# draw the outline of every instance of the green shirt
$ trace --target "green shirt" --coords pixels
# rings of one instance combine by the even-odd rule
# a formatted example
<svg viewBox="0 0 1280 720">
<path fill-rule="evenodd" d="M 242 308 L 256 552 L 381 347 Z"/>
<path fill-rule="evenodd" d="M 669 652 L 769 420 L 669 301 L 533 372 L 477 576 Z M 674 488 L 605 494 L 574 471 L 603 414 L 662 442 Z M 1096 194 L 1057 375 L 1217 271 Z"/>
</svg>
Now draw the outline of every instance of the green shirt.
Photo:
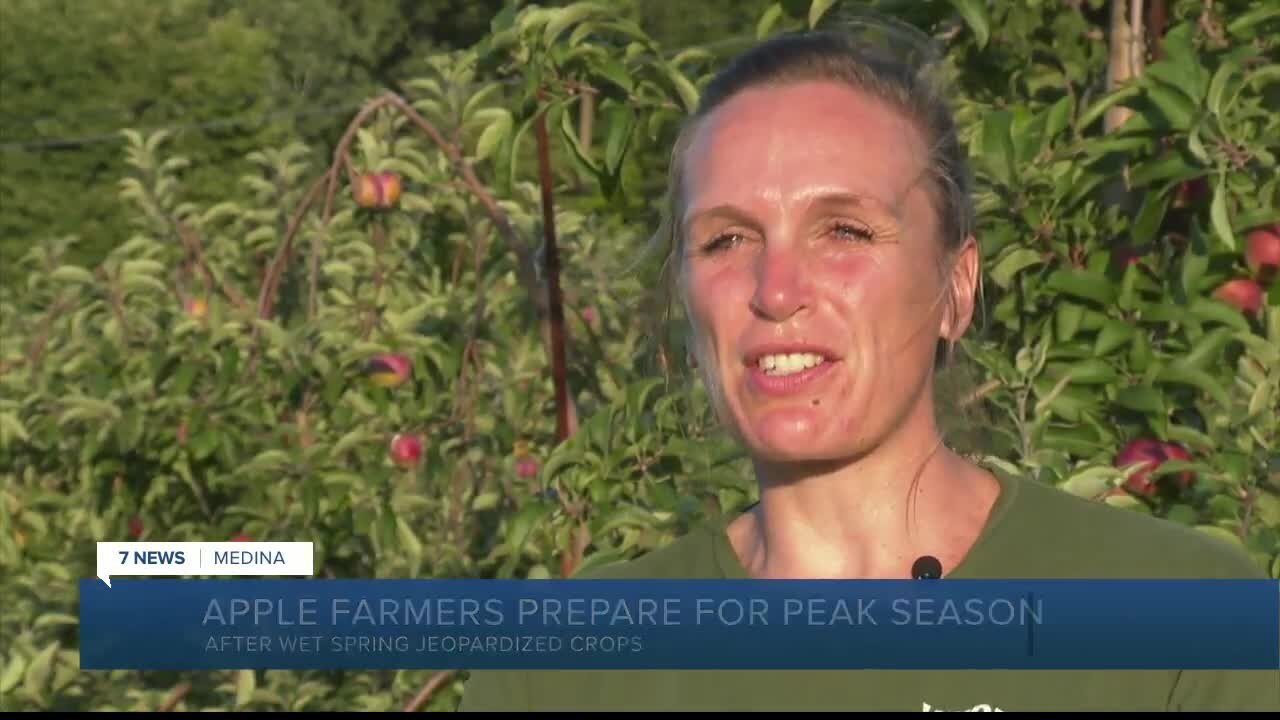
<svg viewBox="0 0 1280 720">
<path fill-rule="evenodd" d="M 782 671 L 599 670 L 477 671 L 468 680 L 460 710 L 796 710 L 977 711 L 1280 710 L 1280 668 L 1274 671 L 1207 671 L 1203 670 L 1097 671 L 986 670 L 938 671 L 866 670 Z M 956 578 L 1266 578 L 1254 562 L 1239 549 L 1180 524 L 1078 498 L 1045 484 L 998 474 L 1003 488 L 981 536 L 961 564 L 946 576 Z M 589 573 L 594 578 L 747 578 L 722 525 L 707 525 L 641 557 Z M 1117 614 L 1142 613 L 1142 608 L 1116 607 Z"/>
</svg>

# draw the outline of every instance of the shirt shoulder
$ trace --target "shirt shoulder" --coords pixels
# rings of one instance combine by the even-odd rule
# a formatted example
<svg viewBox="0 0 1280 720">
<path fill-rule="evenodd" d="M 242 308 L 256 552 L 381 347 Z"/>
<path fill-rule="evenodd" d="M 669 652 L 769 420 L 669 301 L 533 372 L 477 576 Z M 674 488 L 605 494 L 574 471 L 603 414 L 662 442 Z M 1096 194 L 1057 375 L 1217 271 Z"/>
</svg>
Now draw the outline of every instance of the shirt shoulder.
<svg viewBox="0 0 1280 720">
<path fill-rule="evenodd" d="M 1213 579 L 1263 579 L 1269 577 L 1240 544 L 1168 519 L 1075 496 L 1059 488 L 1024 476 L 1011 481 L 1015 496 L 991 537 L 985 540 L 987 558 L 981 563 L 984 573 L 1005 574 L 1015 577 Z"/>
</svg>

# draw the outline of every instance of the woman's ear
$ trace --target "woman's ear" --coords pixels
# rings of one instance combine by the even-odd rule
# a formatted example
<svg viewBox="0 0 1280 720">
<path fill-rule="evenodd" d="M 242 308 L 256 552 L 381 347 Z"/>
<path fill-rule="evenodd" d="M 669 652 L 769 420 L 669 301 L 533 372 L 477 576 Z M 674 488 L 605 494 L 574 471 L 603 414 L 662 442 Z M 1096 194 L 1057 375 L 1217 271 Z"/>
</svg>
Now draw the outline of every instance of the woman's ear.
<svg viewBox="0 0 1280 720">
<path fill-rule="evenodd" d="M 970 234 L 953 254 L 948 279 L 948 310 L 943 313 L 939 330 L 940 337 L 949 342 L 954 342 L 964 335 L 971 322 L 975 305 L 977 288 L 980 275 L 980 253 L 976 239 Z"/>
</svg>

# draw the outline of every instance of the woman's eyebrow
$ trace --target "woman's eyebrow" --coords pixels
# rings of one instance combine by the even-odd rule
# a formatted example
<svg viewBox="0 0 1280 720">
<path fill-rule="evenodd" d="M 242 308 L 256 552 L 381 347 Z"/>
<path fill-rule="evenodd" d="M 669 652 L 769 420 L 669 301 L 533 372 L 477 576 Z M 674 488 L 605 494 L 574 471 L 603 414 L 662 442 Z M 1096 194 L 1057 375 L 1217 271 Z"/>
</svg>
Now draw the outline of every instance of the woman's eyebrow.
<svg viewBox="0 0 1280 720">
<path fill-rule="evenodd" d="M 810 202 L 809 210 L 819 212 L 855 208 L 897 216 L 893 208 L 881 200 L 873 196 L 845 191 L 834 191 L 815 195 Z M 750 212 L 735 205 L 726 203 L 704 208 L 694 208 L 687 214 L 683 226 L 686 232 L 702 222 L 714 219 L 728 220 L 754 226 L 759 223 Z"/>
<path fill-rule="evenodd" d="M 821 211 L 835 209 L 855 208 L 887 213 L 892 213 L 891 206 L 878 198 L 867 195 L 841 191 L 823 194 L 813 197 L 811 209 Z"/>
<path fill-rule="evenodd" d="M 756 221 L 750 213 L 732 204 L 721 204 L 712 207 L 695 209 L 686 215 L 684 226 L 687 231 L 698 223 L 717 218 L 730 220 L 754 225 Z"/>
</svg>

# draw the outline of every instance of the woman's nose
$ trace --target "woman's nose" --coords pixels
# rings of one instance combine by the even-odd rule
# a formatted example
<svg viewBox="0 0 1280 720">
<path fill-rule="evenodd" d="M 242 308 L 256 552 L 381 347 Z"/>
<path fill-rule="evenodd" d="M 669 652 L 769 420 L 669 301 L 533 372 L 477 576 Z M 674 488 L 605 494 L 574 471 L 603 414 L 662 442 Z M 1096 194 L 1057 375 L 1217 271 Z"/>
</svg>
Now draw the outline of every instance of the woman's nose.
<svg viewBox="0 0 1280 720">
<path fill-rule="evenodd" d="M 790 248 L 767 248 L 758 258 L 756 290 L 752 299 L 752 310 L 765 319 L 776 322 L 781 322 L 789 319 L 811 305 L 810 288 L 811 275 L 801 254 Z"/>
</svg>

